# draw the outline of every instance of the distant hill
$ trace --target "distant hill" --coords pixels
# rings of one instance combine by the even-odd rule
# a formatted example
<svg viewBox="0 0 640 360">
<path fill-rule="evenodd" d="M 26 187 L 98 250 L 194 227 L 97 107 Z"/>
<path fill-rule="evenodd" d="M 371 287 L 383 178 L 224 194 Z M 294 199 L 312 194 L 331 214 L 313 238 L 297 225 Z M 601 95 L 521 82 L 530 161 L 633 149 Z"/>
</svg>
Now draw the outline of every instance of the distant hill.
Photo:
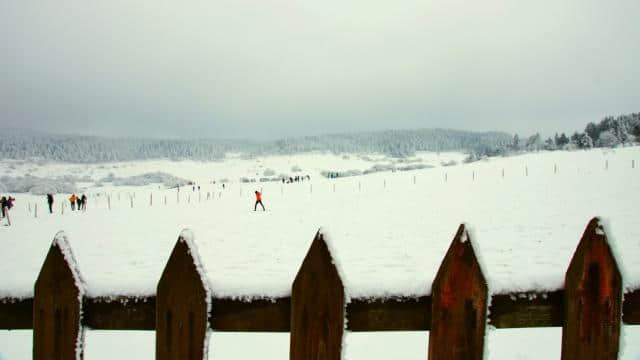
<svg viewBox="0 0 640 360">
<path fill-rule="evenodd" d="M 382 153 L 396 157 L 405 157 L 413 155 L 417 151 L 476 151 L 505 146 L 513 141 L 510 134 L 499 132 L 475 132 L 441 129 L 422 129 L 418 130 L 393 130 L 347 134 L 334 134 L 281 139 L 273 141 L 232 140 L 210 139 L 180 140 L 166 140 L 135 138 L 113 138 L 73 135 L 57 135 L 25 130 L 12 130 L 4 133 L 0 146 L 0 159 L 35 159 L 82 163 L 95 162 L 124 161 L 162 158 L 204 160 L 221 160 L 227 152 L 237 152 L 252 156 L 258 155 L 291 154 L 314 151 L 325 151 L 337 153 Z"/>
</svg>

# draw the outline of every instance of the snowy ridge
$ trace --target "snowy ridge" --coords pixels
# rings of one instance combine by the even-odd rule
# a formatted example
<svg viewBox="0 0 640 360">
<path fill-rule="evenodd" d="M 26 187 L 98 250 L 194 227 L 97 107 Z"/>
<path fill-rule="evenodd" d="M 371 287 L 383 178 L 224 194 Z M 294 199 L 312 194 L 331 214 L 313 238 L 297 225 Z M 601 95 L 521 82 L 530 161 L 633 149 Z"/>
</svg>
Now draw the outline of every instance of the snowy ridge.
<svg viewBox="0 0 640 360">
<path fill-rule="evenodd" d="M 470 227 L 467 223 L 463 223 L 464 231 L 459 240 L 462 243 L 469 241 L 470 245 L 473 249 L 476 259 L 487 285 L 486 323 L 485 332 L 484 344 L 483 348 L 484 358 L 488 358 L 489 354 L 489 345 L 490 333 L 495 330 L 495 327 L 489 325 L 490 319 L 490 311 L 493 293 L 491 284 L 488 275 L 488 268 L 480 250 L 477 246 L 474 246 L 474 239 L 477 239 L 473 227 Z"/>
<path fill-rule="evenodd" d="M 208 318 L 212 318 L 212 295 L 213 297 L 212 287 L 206 270 L 200 258 L 198 250 L 195 241 L 195 237 L 193 233 L 190 229 L 183 229 L 178 238 L 186 244 L 189 252 L 193 260 L 195 268 L 199 275 L 206 293 L 207 315 Z M 204 344 L 204 352 L 205 358 L 208 358 L 208 353 L 209 339 L 211 335 L 211 329 L 207 323 L 207 329 Z"/>
<path fill-rule="evenodd" d="M 76 340 L 76 360 L 81 360 L 83 356 L 82 357 L 84 346 L 84 327 L 80 324 L 82 323 L 83 311 L 82 306 L 83 302 L 83 298 L 86 292 L 86 286 L 80 272 L 79 267 L 72 250 L 65 232 L 60 230 L 55 236 L 53 241 L 52 246 L 57 246 L 60 250 L 65 260 L 68 265 L 74 279 L 75 284 L 78 291 L 79 313 L 79 328 L 78 337 Z"/>
<path fill-rule="evenodd" d="M 605 235 L 611 251 L 620 272 L 622 278 L 623 298 L 626 293 L 633 291 L 633 283 L 628 275 L 627 267 L 623 258 L 622 253 L 619 249 L 619 245 L 616 238 L 612 235 L 613 233 L 609 218 L 598 216 L 598 226 L 596 229 L 596 233 L 600 235 Z"/>
<path fill-rule="evenodd" d="M 347 343 L 346 340 L 347 334 L 348 320 L 346 316 L 347 314 L 347 305 L 351 302 L 351 298 L 349 294 L 345 272 L 337 256 L 337 251 L 333 243 L 333 239 L 326 229 L 321 227 L 318 231 L 318 234 L 321 235 L 323 240 L 327 246 L 331 257 L 332 262 L 334 265 L 343 284 L 344 294 L 344 308 L 343 312 L 344 316 L 343 321 L 343 332 L 341 348 L 341 359 L 345 360 Z"/>
<path fill-rule="evenodd" d="M 60 250 L 64 257 L 68 265 L 74 279 L 75 284 L 79 291 L 79 298 L 81 301 L 86 292 L 86 284 L 81 275 L 78 264 L 76 260 L 66 234 L 64 231 L 59 231 L 55 236 L 53 241 L 52 246 L 57 246 Z"/>
<path fill-rule="evenodd" d="M 318 234 L 321 235 L 328 249 L 331 256 L 332 262 L 335 266 L 339 276 L 343 284 L 345 297 L 345 304 L 350 303 L 351 301 L 351 297 L 348 290 L 349 286 L 348 287 L 349 282 L 345 272 L 337 254 L 338 254 L 337 248 L 335 247 L 333 242 L 333 238 L 325 228 L 321 228 L 318 230 Z"/>
<path fill-rule="evenodd" d="M 599 235 L 605 235 L 611 251 L 620 272 L 622 280 L 622 292 L 620 308 L 620 326 L 619 349 L 620 349 L 619 356 L 620 359 L 624 358 L 625 352 L 625 347 L 626 333 L 624 324 L 622 322 L 622 318 L 624 314 L 624 309 L 623 305 L 626 292 L 627 293 L 633 291 L 631 288 L 631 284 L 628 280 L 626 274 L 627 274 L 625 265 L 619 251 L 616 239 L 610 235 L 612 232 L 608 219 L 598 216 L 598 226 L 595 231 Z"/>
</svg>

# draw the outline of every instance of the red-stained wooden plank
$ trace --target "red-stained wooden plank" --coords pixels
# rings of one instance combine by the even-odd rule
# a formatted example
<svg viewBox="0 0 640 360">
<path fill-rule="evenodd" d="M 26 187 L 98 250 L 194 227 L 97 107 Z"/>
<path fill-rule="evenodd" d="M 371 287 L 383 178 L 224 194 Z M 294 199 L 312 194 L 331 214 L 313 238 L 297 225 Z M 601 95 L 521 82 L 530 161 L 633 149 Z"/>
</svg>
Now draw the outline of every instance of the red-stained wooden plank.
<svg viewBox="0 0 640 360">
<path fill-rule="evenodd" d="M 83 359 L 83 331 L 81 323 L 82 299 L 84 292 L 84 286 L 77 269 L 76 263 L 65 235 L 61 232 L 57 234 L 47 255 L 34 287 L 33 316 L 33 359 L 39 360 L 64 359 Z"/>
<path fill-rule="evenodd" d="M 439 269 L 432 286 L 432 310 L 431 329 L 429 335 L 429 360 L 481 360 L 483 356 L 485 329 L 486 325 L 488 288 L 484 276 L 476 258 L 472 244 L 464 225 L 461 225 Z"/>
<path fill-rule="evenodd" d="M 208 320 L 209 313 L 207 300 L 211 299 L 210 290 L 207 283 L 203 281 L 202 276 L 196 265 L 199 261 L 195 250 L 192 246 L 190 234 L 183 232 L 176 244 L 160 279 L 157 290 L 156 303 L 156 360 L 201 360 L 207 357 L 206 350 L 208 346 L 207 342 Z"/>
<path fill-rule="evenodd" d="M 290 356 L 290 360 L 341 360 L 345 313 L 345 296 L 342 281 L 336 268 L 332 261 L 332 257 L 320 231 L 314 239 L 292 286 Z"/>
<path fill-rule="evenodd" d="M 594 218 L 589 223 L 568 268 L 565 279 L 565 320 L 563 328 L 562 349 L 562 359 L 568 360 L 573 359 L 587 360 L 592 359 L 609 359 L 614 360 L 618 358 L 621 320 L 622 290 L 622 279 L 615 259 L 612 253 L 602 226 L 598 218 Z"/>
</svg>

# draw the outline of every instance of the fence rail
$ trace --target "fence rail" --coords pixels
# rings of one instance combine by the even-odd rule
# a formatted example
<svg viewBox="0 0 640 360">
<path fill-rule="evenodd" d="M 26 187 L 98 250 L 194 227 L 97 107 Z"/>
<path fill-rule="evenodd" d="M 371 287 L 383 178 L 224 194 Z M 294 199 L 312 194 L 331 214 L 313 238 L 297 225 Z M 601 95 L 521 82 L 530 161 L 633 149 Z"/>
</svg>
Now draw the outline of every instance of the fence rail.
<svg viewBox="0 0 640 360">
<path fill-rule="evenodd" d="M 341 341 L 343 329 L 351 331 L 430 331 L 429 359 L 482 359 L 485 327 L 489 324 L 497 328 L 546 327 L 563 327 L 562 359 L 617 358 L 621 323 L 640 326 L 640 289 L 623 294 L 620 274 L 603 230 L 597 218 L 590 221 L 569 266 L 564 289 L 545 293 L 527 292 L 487 295 L 484 275 L 477 263 L 471 240 L 461 225 L 435 278 L 430 296 L 416 298 L 352 299 L 346 305 L 340 276 L 332 261 L 331 253 L 321 233 L 317 234 L 293 284 L 291 297 L 248 301 L 213 297 L 198 272 L 199 259 L 183 236 L 179 238 L 159 283 L 156 297 L 84 297 L 78 269 L 66 240 L 56 237 L 36 283 L 35 297 L 27 299 L 0 298 L 0 329 L 34 329 L 34 359 L 66 358 L 67 353 L 82 358 L 82 347 L 75 346 L 80 328 L 111 330 L 156 330 L 156 359 L 201 359 L 206 356 L 206 330 L 237 332 L 291 332 L 291 359 L 339 359 L 342 351 Z"/>
</svg>

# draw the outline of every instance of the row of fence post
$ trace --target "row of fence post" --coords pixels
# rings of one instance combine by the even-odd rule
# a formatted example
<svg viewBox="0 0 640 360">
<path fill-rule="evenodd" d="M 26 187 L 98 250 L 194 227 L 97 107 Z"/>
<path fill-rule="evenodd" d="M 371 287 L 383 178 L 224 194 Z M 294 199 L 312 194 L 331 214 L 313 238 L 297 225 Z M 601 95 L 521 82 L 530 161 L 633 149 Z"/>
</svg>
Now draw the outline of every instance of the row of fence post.
<svg viewBox="0 0 640 360">
<path fill-rule="evenodd" d="M 566 273 L 565 282 L 565 307 L 562 340 L 562 359 L 617 359 L 621 322 L 622 284 L 621 275 L 601 224 L 595 217 L 589 222 Z M 465 227 L 461 224 L 441 264 L 431 289 L 431 319 L 429 336 L 428 359 L 447 360 L 483 359 L 489 293 L 483 270 L 477 259 L 472 241 Z M 208 335 L 215 321 L 211 288 L 204 272 L 190 232 L 183 232 L 178 239 L 157 286 L 156 303 L 156 359 L 207 359 Z M 348 297 L 328 241 L 320 230 L 313 241 L 292 285 L 290 315 L 290 360 L 322 359 L 341 360 Z M 55 237 L 36 282 L 33 306 L 33 359 L 81 359 L 83 350 L 81 317 L 85 285 L 67 239 L 62 232 Z"/>
<path fill-rule="evenodd" d="M 129 196 L 130 200 L 130 208 L 134 207 L 135 192 Z M 106 194 L 108 209 L 111 210 L 111 196 Z M 554 164 L 553 171 L 555 175 L 559 170 L 558 164 Z M 472 181 L 476 181 L 476 171 L 472 169 Z M 153 193 L 150 194 L 149 206 L 153 206 Z M 448 182 L 448 172 L 444 172 L 444 182 Z M 37 202 L 34 206 L 34 217 L 37 217 Z M 505 169 L 501 168 L 501 177 L 505 179 Z M 198 191 L 198 202 L 202 202 L 202 197 L 200 191 Z M 635 169 L 635 160 L 631 159 L 631 168 Z M 358 191 L 362 191 L 362 185 L 360 181 L 358 181 Z M 528 166 L 525 166 L 525 176 L 529 176 Z M 605 160 L 605 169 L 608 170 L 609 166 L 608 160 Z M 211 199 L 211 193 L 207 192 L 206 201 Z M 61 213 L 64 214 L 64 201 L 61 204 Z M 413 184 L 417 184 L 417 178 L 414 174 L 413 178 Z M 178 190 L 177 195 L 177 203 L 180 203 L 180 195 Z M 313 185 L 310 184 L 309 192 L 313 194 Z M 30 201 L 28 204 L 28 211 L 32 212 Z M 386 179 L 383 179 L 383 188 L 386 188 Z M 167 198 L 165 194 L 164 199 L 164 205 L 167 205 Z M 333 183 L 333 192 L 336 192 L 336 185 Z M 283 187 L 281 187 L 281 195 L 284 195 Z M 190 195 L 188 195 L 187 203 L 190 203 Z M 242 188 L 240 188 L 240 197 L 242 197 Z M 118 200 L 120 200 L 120 193 L 118 193 Z M 215 192 L 212 197 L 215 198 Z M 221 192 L 218 197 L 221 198 Z"/>
</svg>

